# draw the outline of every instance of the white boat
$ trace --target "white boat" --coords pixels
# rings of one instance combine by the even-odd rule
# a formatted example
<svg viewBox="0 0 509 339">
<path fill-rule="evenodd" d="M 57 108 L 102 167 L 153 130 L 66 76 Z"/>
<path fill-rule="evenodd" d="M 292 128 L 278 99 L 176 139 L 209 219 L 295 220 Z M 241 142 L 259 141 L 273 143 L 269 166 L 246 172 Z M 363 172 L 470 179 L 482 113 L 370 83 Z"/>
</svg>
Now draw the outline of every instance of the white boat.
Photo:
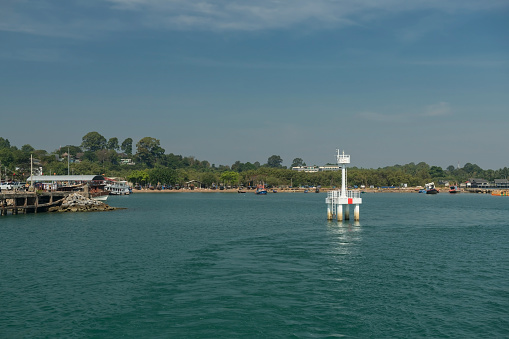
<svg viewBox="0 0 509 339">
<path fill-rule="evenodd" d="M 91 194 L 91 198 L 95 200 L 102 201 L 106 201 L 108 197 L 108 195 L 104 194 L 103 195 L 99 195 L 93 196 Z"/>
<path fill-rule="evenodd" d="M 121 181 L 111 180 L 112 179 L 108 180 L 106 185 L 105 187 L 105 191 L 109 192 L 110 195 L 129 195 L 131 191 L 127 181 Z"/>
</svg>

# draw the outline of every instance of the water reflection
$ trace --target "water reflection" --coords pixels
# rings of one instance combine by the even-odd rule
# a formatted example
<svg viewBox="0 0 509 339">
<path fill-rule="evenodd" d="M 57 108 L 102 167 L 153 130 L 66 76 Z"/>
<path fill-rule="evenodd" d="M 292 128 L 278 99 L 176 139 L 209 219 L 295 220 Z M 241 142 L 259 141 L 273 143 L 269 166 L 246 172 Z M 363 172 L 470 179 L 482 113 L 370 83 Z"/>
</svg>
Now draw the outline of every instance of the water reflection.
<svg viewBox="0 0 509 339">
<path fill-rule="evenodd" d="M 328 220 L 327 222 L 327 226 L 329 227 L 333 227 L 346 228 L 351 231 L 360 231 L 361 224 L 360 221 L 352 221 L 354 222 L 347 220 L 342 221 Z"/>
<path fill-rule="evenodd" d="M 352 221 L 344 220 L 346 221 L 327 221 L 327 233 L 329 237 L 331 249 L 331 254 L 344 256 L 345 255 L 350 255 L 357 252 L 359 242 L 362 240 L 361 233 L 363 231 L 359 221 L 350 222 Z M 344 261 L 344 258 L 339 259 Z"/>
</svg>

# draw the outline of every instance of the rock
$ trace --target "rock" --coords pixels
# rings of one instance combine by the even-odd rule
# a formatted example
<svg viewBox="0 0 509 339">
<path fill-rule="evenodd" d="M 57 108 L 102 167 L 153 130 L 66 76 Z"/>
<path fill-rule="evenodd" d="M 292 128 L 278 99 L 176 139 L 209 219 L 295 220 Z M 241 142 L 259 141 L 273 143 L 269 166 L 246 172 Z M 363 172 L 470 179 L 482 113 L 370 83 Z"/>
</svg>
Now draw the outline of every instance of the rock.
<svg viewBox="0 0 509 339">
<path fill-rule="evenodd" d="M 78 193 L 72 193 L 64 199 L 59 207 L 53 207 L 48 210 L 51 212 L 74 212 L 97 211 L 109 211 L 117 209 L 99 201 L 94 199 L 90 199 Z"/>
</svg>

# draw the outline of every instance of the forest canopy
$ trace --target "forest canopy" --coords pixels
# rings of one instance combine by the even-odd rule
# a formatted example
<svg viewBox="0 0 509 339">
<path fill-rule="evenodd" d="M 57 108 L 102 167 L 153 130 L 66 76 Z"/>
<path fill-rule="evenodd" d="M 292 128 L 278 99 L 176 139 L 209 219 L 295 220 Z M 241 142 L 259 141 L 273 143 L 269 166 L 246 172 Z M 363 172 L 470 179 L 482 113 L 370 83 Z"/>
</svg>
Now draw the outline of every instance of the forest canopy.
<svg viewBox="0 0 509 339">
<path fill-rule="evenodd" d="M 332 187 L 341 185 L 341 171 L 327 171 L 312 173 L 295 171 L 282 165 L 283 159 L 278 155 L 270 155 L 265 163 L 261 164 L 257 161 L 244 163 L 237 161 L 230 165 L 217 165 L 206 160 L 199 160 L 192 156 L 185 156 L 169 153 L 161 147 L 160 140 L 153 137 L 144 137 L 134 144 L 133 138 L 127 138 L 121 142 L 117 137 L 107 138 L 94 130 L 83 136 L 81 145 L 66 145 L 49 152 L 27 144 L 23 145 L 19 148 L 10 144 L 9 140 L 0 137 L 0 176 L 2 180 L 25 181 L 30 174 L 30 156 L 34 158 L 34 166 L 40 174 L 102 174 L 108 177 L 120 177 L 141 185 L 182 185 L 187 182 L 196 181 L 206 188 L 217 184 L 232 185 L 254 185 L 263 182 L 270 186 L 315 186 Z M 399 186 L 403 184 L 410 186 L 422 186 L 429 181 L 462 183 L 471 178 L 481 178 L 490 181 L 509 177 L 508 167 L 496 170 L 485 170 L 475 164 L 467 163 L 461 168 L 451 165 L 444 169 L 438 166 L 431 166 L 423 162 L 417 164 L 413 163 L 397 165 L 374 169 L 348 167 L 348 181 L 349 185 L 384 186 Z M 292 160 L 292 166 L 305 166 L 304 160 L 299 156 Z"/>
</svg>

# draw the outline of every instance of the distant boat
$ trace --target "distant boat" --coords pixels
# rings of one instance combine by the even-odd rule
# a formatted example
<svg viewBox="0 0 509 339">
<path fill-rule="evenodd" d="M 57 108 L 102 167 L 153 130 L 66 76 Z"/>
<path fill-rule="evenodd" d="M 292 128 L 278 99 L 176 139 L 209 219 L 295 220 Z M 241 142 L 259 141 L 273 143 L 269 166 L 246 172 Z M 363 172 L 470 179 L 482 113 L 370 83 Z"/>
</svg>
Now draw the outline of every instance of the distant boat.
<svg viewBox="0 0 509 339">
<path fill-rule="evenodd" d="M 98 194 L 90 194 L 90 198 L 95 200 L 102 201 L 106 201 L 109 195 L 109 194 L 107 191 L 105 195 L 104 193 Z"/>
<path fill-rule="evenodd" d="M 255 193 L 259 195 L 265 195 L 267 194 L 267 190 L 264 185 L 263 183 L 262 185 L 258 185 Z"/>
<path fill-rule="evenodd" d="M 238 190 L 238 193 L 246 193 L 246 191 L 244 190 Z"/>
<path fill-rule="evenodd" d="M 277 193 L 277 190 L 275 189 L 273 189 L 273 193 Z"/>
<path fill-rule="evenodd" d="M 494 196 L 509 196 L 509 191 L 507 190 L 494 190 L 496 191 L 492 191 L 491 195 Z"/>
<path fill-rule="evenodd" d="M 127 181 L 119 181 L 111 179 L 105 178 L 107 181 L 107 183 L 104 189 L 106 191 L 108 191 L 110 195 L 128 195 L 132 192 L 129 186 Z"/>
<path fill-rule="evenodd" d="M 432 183 L 428 183 L 424 186 L 426 186 L 426 194 L 438 194 L 440 190 L 436 189 L 434 182 L 430 182 Z"/>
<path fill-rule="evenodd" d="M 458 193 L 460 193 L 460 188 L 459 190 L 458 186 L 450 186 L 449 193 L 453 194 Z"/>
</svg>

